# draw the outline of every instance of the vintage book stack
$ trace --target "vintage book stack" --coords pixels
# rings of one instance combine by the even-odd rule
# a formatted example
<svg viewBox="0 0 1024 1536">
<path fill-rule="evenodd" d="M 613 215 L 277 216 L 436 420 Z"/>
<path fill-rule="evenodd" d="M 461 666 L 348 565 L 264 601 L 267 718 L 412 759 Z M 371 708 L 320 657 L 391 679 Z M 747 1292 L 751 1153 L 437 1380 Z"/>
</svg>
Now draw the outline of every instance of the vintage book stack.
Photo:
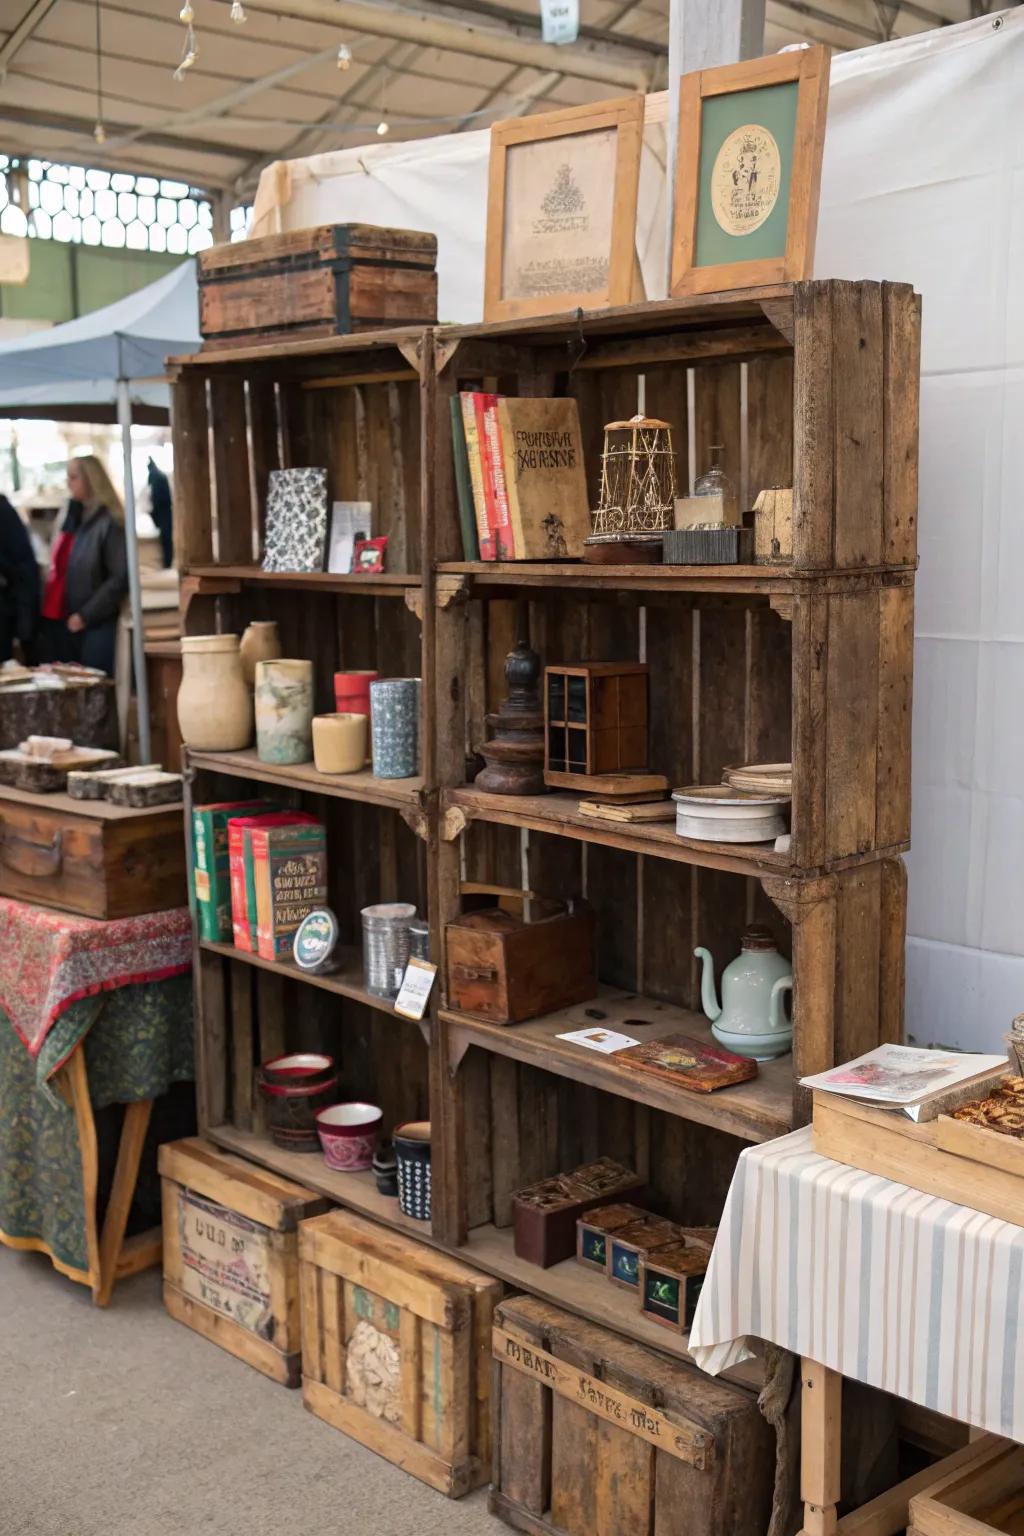
<svg viewBox="0 0 1024 1536">
<path fill-rule="evenodd" d="M 600 1480 L 624 1479 L 641 1529 L 653 1502 L 659 1531 L 757 1531 L 767 1528 L 764 1428 L 750 1387 L 702 1382 L 685 1362 L 690 1260 L 650 1252 L 650 1306 L 572 1254 L 545 1267 L 515 1251 L 515 1192 L 607 1159 L 635 1173 L 645 1193 L 610 1196 L 653 1212 L 671 1229 L 715 1226 L 741 1149 L 805 1123 L 810 1107 L 796 1080 L 901 1036 L 917 491 L 918 296 L 900 283 L 812 281 L 472 326 L 418 327 L 273 346 L 207 350 L 175 366 L 173 415 L 186 633 L 240 632 L 251 619 L 275 619 L 284 656 L 316 657 L 316 710 L 330 710 L 334 669 L 423 678 L 422 776 L 397 780 L 264 763 L 252 751 L 188 753 L 191 805 L 205 807 L 196 936 L 201 1136 L 218 1147 L 523 1292 L 500 1312 L 494 1509 L 522 1530 L 576 1531 L 607 1495 Z M 602 819 L 580 812 L 581 787 L 550 784 L 536 794 L 491 793 L 473 782 L 506 686 L 505 659 L 525 632 L 542 669 L 631 677 L 646 720 L 646 770 L 658 784 L 719 786 L 729 766 L 792 763 L 788 844 L 697 841 L 662 819 Z M 681 466 L 723 443 L 722 465 L 745 511 L 766 487 L 793 487 L 792 551 L 760 565 L 590 565 L 580 559 L 597 498 L 604 424 L 635 415 L 641 375 L 647 413 L 669 423 Z M 385 1125 L 428 1121 L 433 1207 L 429 1224 L 403 1215 L 369 1172 L 347 1173 L 272 1143 L 253 1093 L 254 1066 L 289 1049 L 333 1056 L 348 1096 L 382 1107 Z M 793 970 L 793 1050 L 707 1094 L 681 1088 L 655 1048 L 626 1060 L 563 1035 L 623 1035 L 643 1048 L 670 1035 L 714 1046 L 693 948 L 718 978 L 752 925 Z M 373 532 L 389 537 L 386 574 L 281 573 L 262 569 L 267 478 L 273 468 L 325 465 L 329 498 L 373 503 Z M 280 818 L 265 863 L 319 888 L 324 866 L 347 957 L 336 970 L 306 978 L 279 963 L 288 895 L 242 877 L 245 921 L 232 936 L 231 839 L 244 835 L 245 814 Z M 415 901 L 439 969 L 423 1028 L 365 989 L 357 946 L 364 905 Z M 479 1449 L 464 1426 L 457 1441 L 437 1435 L 421 1458 L 453 1493 L 479 1480 Z M 309 1394 L 332 1422 L 351 1425 L 327 1314 Z M 428 1438 L 404 1396 L 398 1441 L 422 1447 Z M 652 1449 L 660 1415 L 678 1430 L 677 1454 Z M 682 1321 L 657 1315 L 674 1282 L 683 1283 Z M 569 1400 L 568 1371 L 595 1379 L 589 1402 Z M 332 1295 L 330 1242 L 308 1250 Z M 599 1407 L 614 1390 L 625 1404 L 626 1430 Z M 536 973 L 532 958 L 550 933 L 557 941 Z"/>
</svg>

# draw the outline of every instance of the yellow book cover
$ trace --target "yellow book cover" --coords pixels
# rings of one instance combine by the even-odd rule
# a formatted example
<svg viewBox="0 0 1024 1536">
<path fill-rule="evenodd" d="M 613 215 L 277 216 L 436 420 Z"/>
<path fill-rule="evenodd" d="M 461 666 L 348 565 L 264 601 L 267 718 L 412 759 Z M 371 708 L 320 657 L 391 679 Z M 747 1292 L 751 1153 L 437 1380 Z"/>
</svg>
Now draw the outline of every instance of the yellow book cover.
<svg viewBox="0 0 1024 1536">
<path fill-rule="evenodd" d="M 551 560 L 582 558 L 584 540 L 592 531 L 578 409 L 574 399 L 500 398 L 498 406 L 514 559 Z"/>
</svg>

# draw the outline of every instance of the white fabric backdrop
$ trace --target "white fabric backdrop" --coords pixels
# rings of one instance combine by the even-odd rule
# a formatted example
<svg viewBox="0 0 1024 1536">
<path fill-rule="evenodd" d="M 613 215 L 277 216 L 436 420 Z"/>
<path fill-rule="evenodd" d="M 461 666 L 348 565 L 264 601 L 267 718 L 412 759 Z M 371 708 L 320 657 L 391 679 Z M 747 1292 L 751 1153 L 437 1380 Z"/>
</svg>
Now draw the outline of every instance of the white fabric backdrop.
<svg viewBox="0 0 1024 1536">
<path fill-rule="evenodd" d="M 913 810 L 908 957 L 907 1033 L 918 1040 L 992 1050 L 1024 1002 L 1024 304 L 1024 15 L 1024 8 L 838 57 L 833 62 L 816 265 L 817 276 L 906 279 L 923 294 L 920 550 L 915 659 Z M 445 320 L 477 320 L 481 312 L 488 133 L 483 131 L 400 145 L 376 145 L 271 168 L 261 182 L 255 232 L 349 219 L 431 229 L 439 233 L 440 313 Z M 664 270 L 664 130 L 656 125 L 645 134 L 639 240 L 650 297 L 658 297 L 657 275 Z M 648 115 L 665 119 L 663 96 L 648 98 Z"/>
</svg>

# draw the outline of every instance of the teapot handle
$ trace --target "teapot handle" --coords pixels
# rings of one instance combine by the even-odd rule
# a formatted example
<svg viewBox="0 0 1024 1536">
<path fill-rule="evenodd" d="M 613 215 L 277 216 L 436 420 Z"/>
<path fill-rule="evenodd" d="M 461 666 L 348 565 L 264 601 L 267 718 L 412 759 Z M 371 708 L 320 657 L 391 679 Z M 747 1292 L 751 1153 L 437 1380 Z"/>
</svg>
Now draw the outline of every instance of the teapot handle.
<svg viewBox="0 0 1024 1536">
<path fill-rule="evenodd" d="M 791 1027 L 791 1019 L 787 1017 L 783 1002 L 783 994 L 787 991 L 792 994 L 793 982 L 792 975 L 778 978 L 773 985 L 770 996 L 769 1007 L 769 1026 L 772 1032 L 781 1031 Z"/>
</svg>

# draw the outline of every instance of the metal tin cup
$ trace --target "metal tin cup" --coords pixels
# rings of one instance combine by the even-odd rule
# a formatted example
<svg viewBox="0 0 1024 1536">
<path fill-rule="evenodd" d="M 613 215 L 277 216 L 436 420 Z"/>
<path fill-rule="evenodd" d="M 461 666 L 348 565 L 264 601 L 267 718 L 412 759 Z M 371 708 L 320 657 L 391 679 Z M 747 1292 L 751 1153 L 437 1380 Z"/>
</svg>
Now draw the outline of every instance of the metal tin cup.
<svg viewBox="0 0 1024 1536">
<path fill-rule="evenodd" d="M 397 678 L 374 681 L 370 685 L 372 754 L 374 776 L 390 779 L 408 778 L 415 775 L 419 768 L 419 727 L 421 680 L 417 678 Z"/>
<path fill-rule="evenodd" d="M 415 1219 L 429 1221 L 431 1216 L 431 1129 L 429 1121 L 408 1122 L 396 1128 L 393 1135 L 397 1166 L 399 1207 L 403 1214 Z"/>
<path fill-rule="evenodd" d="M 409 934 L 410 956 L 423 960 L 429 960 L 429 951 L 430 937 L 429 924 L 421 919 L 416 919 L 409 924 Z"/>
<path fill-rule="evenodd" d="M 416 906 L 408 903 L 382 903 L 362 909 L 364 961 L 364 981 L 367 991 L 376 996 L 390 998 L 398 995 L 409 957 L 409 922 L 416 917 Z"/>
</svg>

